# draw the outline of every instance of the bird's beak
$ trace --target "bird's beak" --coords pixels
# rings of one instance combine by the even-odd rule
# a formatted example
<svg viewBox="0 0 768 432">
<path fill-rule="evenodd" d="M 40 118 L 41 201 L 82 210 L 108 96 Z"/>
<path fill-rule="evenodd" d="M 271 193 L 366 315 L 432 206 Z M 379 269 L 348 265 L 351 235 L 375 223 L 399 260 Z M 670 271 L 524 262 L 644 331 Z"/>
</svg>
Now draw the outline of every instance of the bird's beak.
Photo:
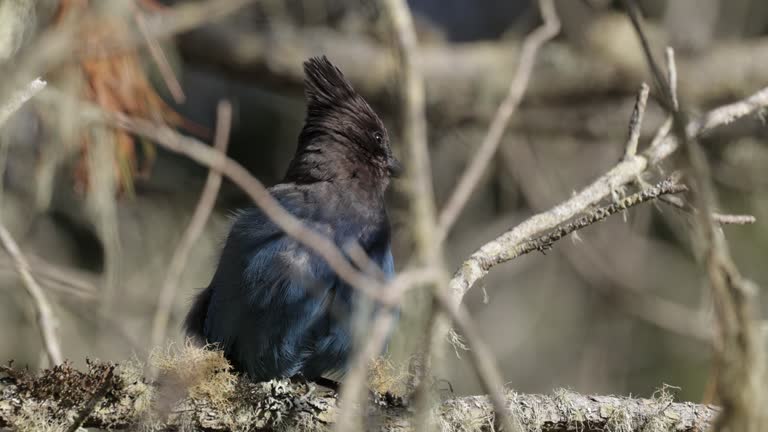
<svg viewBox="0 0 768 432">
<path fill-rule="evenodd" d="M 387 169 L 390 177 L 399 177 L 402 173 L 403 169 L 401 164 L 395 157 L 390 157 L 388 160 L 388 164 Z"/>
</svg>

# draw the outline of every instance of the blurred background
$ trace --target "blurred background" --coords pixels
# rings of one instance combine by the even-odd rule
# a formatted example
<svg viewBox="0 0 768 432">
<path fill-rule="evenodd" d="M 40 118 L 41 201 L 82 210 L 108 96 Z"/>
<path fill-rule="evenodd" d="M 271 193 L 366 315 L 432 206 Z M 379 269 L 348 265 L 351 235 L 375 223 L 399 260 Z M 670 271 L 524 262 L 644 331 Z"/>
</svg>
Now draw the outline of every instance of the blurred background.
<svg viewBox="0 0 768 432">
<path fill-rule="evenodd" d="M 109 110 L 163 122 L 210 144 L 220 99 L 233 103 L 233 127 L 228 153 L 267 185 L 278 183 L 294 150 L 304 114 L 301 62 L 311 55 L 327 54 L 382 115 L 393 136 L 399 135 L 398 85 L 392 33 L 375 0 L 265 0 L 245 3 L 232 12 L 234 2 L 35 0 L 0 1 L 0 70 L 9 78 L 0 87 L 4 99 L 15 85 L 40 75 L 49 82 L 48 96 L 31 101 L 1 128 L 2 220 L 31 261 L 33 271 L 55 308 L 65 357 L 82 366 L 88 357 L 117 361 L 147 356 L 158 297 L 170 260 L 195 207 L 208 170 L 145 140 L 106 126 L 81 125 L 81 100 Z M 663 384 L 679 387 L 679 398 L 696 401 L 704 399 L 710 370 L 709 325 L 711 303 L 690 242 L 687 216 L 662 204 L 638 207 L 560 241 L 548 255 L 532 254 L 495 268 L 465 298 L 487 342 L 491 345 L 512 388 L 526 392 L 548 392 L 561 386 L 583 393 L 650 395 Z M 533 214 L 557 204 L 614 165 L 622 155 L 635 93 L 649 74 L 632 30 L 617 4 L 609 0 L 558 0 L 556 4 L 563 27 L 560 35 L 541 50 L 524 102 L 512 120 L 499 151 L 446 243 L 449 267 L 454 270 L 472 251 Z M 438 207 L 447 200 L 467 162 L 473 156 L 514 73 L 523 37 L 541 22 L 534 3 L 523 0 L 410 0 L 421 44 L 420 66 L 426 78 L 430 148 Z M 652 44 L 659 59 L 668 44 L 676 49 L 681 97 L 695 114 L 749 95 L 768 84 L 768 2 L 761 0 L 640 0 Z M 763 287 L 767 287 L 768 135 L 764 117 L 741 120 L 708 136 L 703 143 L 710 158 L 723 212 L 753 214 L 757 224 L 724 228 L 741 271 Z M 233 211 L 250 203 L 242 192 L 225 181 L 205 230 L 192 249 L 177 289 L 164 345 L 184 340 L 179 327 L 194 293 L 208 284 Z M 0 252 L 0 361 L 38 368 L 47 365 L 32 307 L 7 255 Z M 397 268 L 407 263 L 411 252 L 408 211 L 401 181 L 390 192 Z M 481 392 L 465 356 L 450 354 L 444 378 L 458 395 Z M 403 359 L 421 340 L 413 331 L 419 313 L 407 308 L 391 348 L 394 360 Z M 641 136 L 643 150 L 665 117 L 652 95 Z M 674 157 L 653 173 L 669 173 L 677 165 Z M 402 143 L 395 138 L 396 153 L 403 155 Z M 119 45 L 131 37 L 139 44 Z"/>
</svg>

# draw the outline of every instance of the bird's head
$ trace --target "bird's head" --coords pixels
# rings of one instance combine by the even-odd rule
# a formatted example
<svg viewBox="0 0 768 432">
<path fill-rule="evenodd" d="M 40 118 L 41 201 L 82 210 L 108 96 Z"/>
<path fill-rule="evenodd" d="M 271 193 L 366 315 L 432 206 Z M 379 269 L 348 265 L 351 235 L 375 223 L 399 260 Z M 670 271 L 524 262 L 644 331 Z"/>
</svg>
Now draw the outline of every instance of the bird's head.
<svg viewBox="0 0 768 432">
<path fill-rule="evenodd" d="M 308 105 L 305 123 L 300 135 L 296 154 L 288 170 L 287 179 L 300 182 L 324 181 L 346 179 L 375 183 L 378 188 L 386 188 L 390 178 L 399 175 L 400 163 L 392 154 L 389 135 L 382 121 L 365 100 L 353 88 L 339 69 L 324 56 L 311 58 L 304 63 L 305 81 L 305 91 Z"/>
</svg>

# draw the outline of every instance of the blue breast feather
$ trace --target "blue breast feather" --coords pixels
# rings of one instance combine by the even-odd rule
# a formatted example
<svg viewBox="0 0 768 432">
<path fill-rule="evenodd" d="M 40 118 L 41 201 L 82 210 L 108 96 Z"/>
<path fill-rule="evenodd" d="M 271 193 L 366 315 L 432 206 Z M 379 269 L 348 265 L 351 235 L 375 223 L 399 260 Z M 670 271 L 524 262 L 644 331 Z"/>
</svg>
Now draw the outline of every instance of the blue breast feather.
<svg viewBox="0 0 768 432">
<path fill-rule="evenodd" d="M 258 209 L 251 209 L 240 214 L 235 221 L 222 253 L 219 266 L 209 287 L 211 296 L 202 330 L 208 342 L 218 344 L 235 367 L 256 380 L 302 375 L 309 379 L 344 371 L 352 346 L 351 320 L 360 300 L 354 289 L 340 279 L 324 260 L 285 234 Z M 394 276 L 394 263 L 390 248 L 390 234 L 386 215 L 382 218 L 359 214 L 328 211 L 328 204 L 306 206 L 306 195 L 288 194 L 276 196 L 283 206 L 313 229 L 334 239 L 337 246 L 341 247 L 355 239 L 388 277 Z"/>
</svg>

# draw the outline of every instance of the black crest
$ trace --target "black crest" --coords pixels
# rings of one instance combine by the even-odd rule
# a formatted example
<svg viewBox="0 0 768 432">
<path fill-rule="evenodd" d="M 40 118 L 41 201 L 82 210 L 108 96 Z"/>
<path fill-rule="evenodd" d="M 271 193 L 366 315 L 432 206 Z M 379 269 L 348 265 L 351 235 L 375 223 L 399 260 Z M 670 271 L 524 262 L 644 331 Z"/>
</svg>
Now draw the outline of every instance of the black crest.
<svg viewBox="0 0 768 432">
<path fill-rule="evenodd" d="M 305 88 L 310 110 L 314 107 L 319 108 L 326 108 L 330 106 L 337 106 L 350 103 L 359 97 L 349 82 L 338 68 L 330 62 L 326 56 L 311 58 L 304 63 L 305 81 Z"/>
</svg>

